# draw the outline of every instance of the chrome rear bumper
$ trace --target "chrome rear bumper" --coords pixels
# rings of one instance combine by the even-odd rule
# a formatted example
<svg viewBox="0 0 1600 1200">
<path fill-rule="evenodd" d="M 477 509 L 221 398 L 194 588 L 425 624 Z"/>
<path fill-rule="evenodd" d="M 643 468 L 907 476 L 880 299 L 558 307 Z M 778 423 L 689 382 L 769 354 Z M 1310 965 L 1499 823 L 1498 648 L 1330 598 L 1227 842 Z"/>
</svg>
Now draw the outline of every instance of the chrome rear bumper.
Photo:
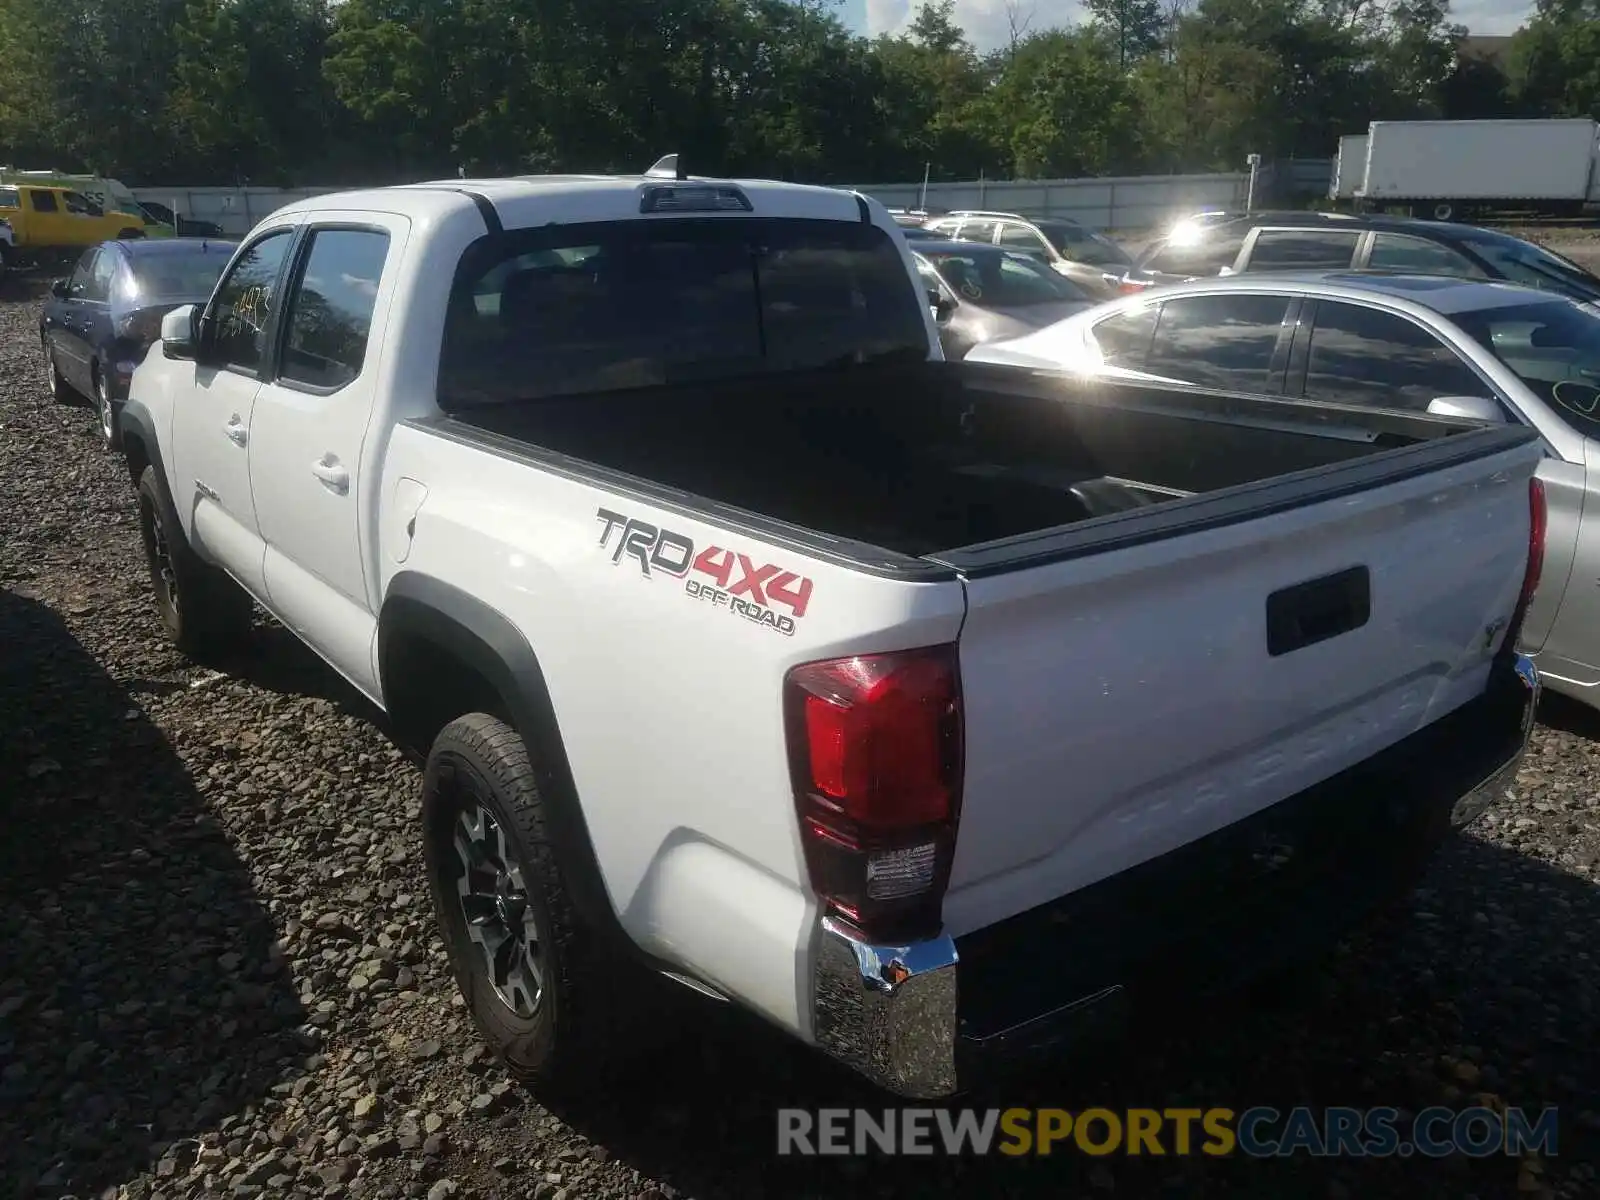
<svg viewBox="0 0 1600 1200">
<path fill-rule="evenodd" d="M 1084 1025 L 1123 1002 L 1138 988 L 1131 968 L 1125 981 L 1110 965 L 1102 978 L 1062 980 L 1062 993 L 1021 1023 L 996 1032 L 962 1020 L 962 1005 L 976 1009 L 973 996 L 958 994 L 958 972 L 967 988 L 985 991 L 993 931 L 980 931 L 963 940 L 977 957 L 962 967 L 956 942 L 949 935 L 907 945 L 873 945 L 840 921 L 822 918 L 814 971 L 814 1037 L 819 1048 L 893 1093 L 913 1099 L 938 1099 L 960 1090 L 981 1052 L 1009 1045 L 1026 1056 L 1071 1040 L 1056 1036 L 1055 1025 Z M 1372 903 L 1381 903 L 1388 883 L 1409 887 L 1449 825 L 1459 827 L 1476 819 L 1511 784 L 1523 759 L 1541 691 L 1537 672 L 1528 657 L 1515 654 L 1499 661 L 1481 698 L 1353 771 L 1273 807 L 1284 810 L 1313 801 L 1352 819 L 1343 798 L 1392 794 L 1390 786 L 1416 797 L 1403 826 L 1409 837 L 1373 826 L 1371 874 L 1385 879 L 1351 879 L 1347 858 L 1310 885 L 1333 909 L 1314 918 L 1308 892 L 1275 908 L 1267 896 L 1254 897 L 1280 918 L 1289 941 L 1328 946 Z M 1025 929 L 1011 944 L 1036 961 L 1028 976 L 1046 976 L 1090 957 L 1070 923 L 1054 921 L 1052 910 L 1143 874 L 1138 886 L 1180 895 L 1190 866 L 1176 866 L 1179 855 L 1212 853 L 1203 843 L 1234 841 L 1256 823 L 1282 817 L 1271 810 L 1125 874 L 1001 923 L 1019 926 L 1042 923 L 1036 938 Z M 1278 961 L 1248 941 L 1264 921 L 1207 930 L 1250 969 Z M 1218 956 L 1202 966 L 1206 980 L 1184 977 L 1183 990 L 1233 976 Z M 1157 989 L 1181 986 L 1158 953 L 1153 971 Z M 1113 941 L 1135 947 L 1150 944 L 1152 930 L 1131 928 Z M 1387 844 L 1396 840 L 1416 843 L 1410 851 Z M 1241 880 L 1241 903 L 1255 885 Z M 1112 901 L 1110 912 L 1135 910 Z M 1149 966 L 1138 984 L 1150 989 Z"/>
</svg>

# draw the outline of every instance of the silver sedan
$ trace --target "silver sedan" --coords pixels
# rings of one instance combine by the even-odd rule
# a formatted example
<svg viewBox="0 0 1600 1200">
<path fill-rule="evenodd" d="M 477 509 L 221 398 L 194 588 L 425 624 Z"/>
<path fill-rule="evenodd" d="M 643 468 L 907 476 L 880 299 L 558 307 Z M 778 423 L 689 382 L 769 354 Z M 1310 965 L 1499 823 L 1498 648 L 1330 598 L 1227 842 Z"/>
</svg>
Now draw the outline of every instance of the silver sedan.
<svg viewBox="0 0 1600 1200">
<path fill-rule="evenodd" d="M 1600 708 L 1600 308 L 1529 287 L 1464 279 L 1346 271 L 1309 274 L 1245 275 L 1170 286 L 1093 308 L 1031 334 L 976 347 L 968 360 L 1150 379 L 1340 405 L 1525 423 L 1541 434 L 1547 457 L 1537 473 L 1544 485 L 1549 513 L 1542 582 L 1523 626 L 1522 642 L 1551 688 Z"/>
</svg>

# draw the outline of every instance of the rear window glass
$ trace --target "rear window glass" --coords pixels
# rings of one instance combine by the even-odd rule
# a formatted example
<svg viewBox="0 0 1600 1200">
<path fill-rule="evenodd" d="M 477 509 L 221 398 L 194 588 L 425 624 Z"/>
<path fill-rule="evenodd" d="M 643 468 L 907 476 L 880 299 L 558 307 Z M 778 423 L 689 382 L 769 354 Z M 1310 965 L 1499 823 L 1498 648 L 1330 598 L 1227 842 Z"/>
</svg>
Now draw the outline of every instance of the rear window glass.
<svg viewBox="0 0 1600 1200">
<path fill-rule="evenodd" d="M 166 300 L 201 301 L 209 297 L 234 248 L 230 245 L 216 245 L 204 251 L 178 252 L 164 250 L 159 253 L 131 256 L 131 290 L 144 303 Z"/>
<path fill-rule="evenodd" d="M 490 235 L 469 248 L 456 272 L 444 334 L 438 386 L 440 407 L 450 408 L 830 366 L 901 356 L 921 361 L 929 354 L 922 298 L 890 236 L 874 226 L 852 222 L 742 218 L 683 218 L 560 226 Z"/>
</svg>

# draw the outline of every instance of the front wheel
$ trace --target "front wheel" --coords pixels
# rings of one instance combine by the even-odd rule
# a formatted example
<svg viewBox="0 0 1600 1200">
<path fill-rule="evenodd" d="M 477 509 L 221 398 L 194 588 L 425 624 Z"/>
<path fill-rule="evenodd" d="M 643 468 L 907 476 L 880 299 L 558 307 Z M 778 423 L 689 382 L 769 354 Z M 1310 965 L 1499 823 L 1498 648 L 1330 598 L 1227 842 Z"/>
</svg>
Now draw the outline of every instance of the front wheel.
<svg viewBox="0 0 1600 1200">
<path fill-rule="evenodd" d="M 434 906 L 456 981 L 479 1031 L 514 1076 L 527 1081 L 574 1083 L 588 1075 L 623 1030 L 622 1001 L 629 988 L 579 920 L 546 830 L 546 801 L 522 738 L 504 722 L 483 712 L 455 719 L 438 734 L 427 759 L 422 794 L 425 857 Z"/>
<path fill-rule="evenodd" d="M 187 541 L 165 485 L 154 466 L 148 466 L 138 481 L 140 528 L 158 611 L 169 638 L 180 652 L 199 662 L 233 649 L 249 635 L 252 613 L 251 599 L 230 576 L 199 558 Z"/>
</svg>

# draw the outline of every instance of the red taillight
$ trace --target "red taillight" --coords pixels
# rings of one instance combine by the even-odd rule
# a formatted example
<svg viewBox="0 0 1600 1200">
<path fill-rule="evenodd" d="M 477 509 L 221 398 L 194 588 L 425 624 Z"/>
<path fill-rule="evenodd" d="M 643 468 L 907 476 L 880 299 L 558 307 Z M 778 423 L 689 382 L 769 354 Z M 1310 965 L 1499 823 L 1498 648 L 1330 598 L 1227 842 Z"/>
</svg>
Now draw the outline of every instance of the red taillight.
<svg viewBox="0 0 1600 1200">
<path fill-rule="evenodd" d="M 1529 484 L 1530 520 L 1528 554 L 1523 583 L 1517 609 L 1517 625 L 1521 619 L 1532 599 L 1540 581 L 1544 557 L 1547 523 L 1547 505 L 1542 481 L 1534 477 Z"/>
<path fill-rule="evenodd" d="M 963 729 L 957 653 L 953 645 L 808 663 L 790 670 L 785 687 L 785 719 L 797 809 L 812 887 L 831 914 L 845 918 L 869 937 L 906 940 L 937 935 L 959 813 L 963 770 Z"/>
<path fill-rule="evenodd" d="M 1140 281 L 1126 280 L 1120 282 L 1119 289 L 1120 294 L 1127 295 L 1137 294 L 1145 290 L 1148 284 Z"/>
</svg>

